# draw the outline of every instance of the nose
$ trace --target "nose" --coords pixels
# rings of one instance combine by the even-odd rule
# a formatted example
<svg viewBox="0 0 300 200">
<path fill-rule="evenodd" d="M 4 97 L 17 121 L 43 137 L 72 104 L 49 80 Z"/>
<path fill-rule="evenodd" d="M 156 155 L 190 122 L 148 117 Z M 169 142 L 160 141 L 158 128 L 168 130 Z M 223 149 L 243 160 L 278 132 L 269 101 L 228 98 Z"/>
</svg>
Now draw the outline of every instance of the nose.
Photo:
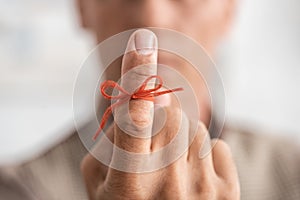
<svg viewBox="0 0 300 200">
<path fill-rule="evenodd" d="M 135 8 L 133 13 L 130 14 L 131 19 L 129 21 L 134 22 L 133 26 L 140 27 L 153 27 L 170 28 L 174 28 L 173 24 L 175 20 L 174 17 L 174 9 L 172 9 L 172 6 L 169 0 L 137 0 L 140 2 L 135 2 L 137 7 Z"/>
</svg>

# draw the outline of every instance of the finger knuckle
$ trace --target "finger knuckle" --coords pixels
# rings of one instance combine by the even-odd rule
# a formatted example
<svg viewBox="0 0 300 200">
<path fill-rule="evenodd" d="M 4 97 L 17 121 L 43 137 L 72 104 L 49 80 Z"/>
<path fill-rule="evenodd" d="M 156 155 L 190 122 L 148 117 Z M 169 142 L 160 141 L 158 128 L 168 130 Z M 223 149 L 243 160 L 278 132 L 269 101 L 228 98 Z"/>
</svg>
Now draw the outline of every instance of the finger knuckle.
<svg viewBox="0 0 300 200">
<path fill-rule="evenodd" d="M 227 200 L 238 200 L 240 197 L 240 193 L 239 184 L 237 183 L 224 182 L 223 184 L 223 188 L 221 193 L 219 195 L 220 199 Z"/>
<path fill-rule="evenodd" d="M 229 153 L 231 153 L 231 151 L 230 147 L 224 140 L 220 139 L 214 139 L 213 141 L 214 145 L 219 146 L 217 147 Z"/>
<path fill-rule="evenodd" d="M 201 198 L 202 199 L 215 199 L 215 198 L 217 194 L 217 188 L 213 184 L 209 182 L 205 182 L 204 184 L 203 182 L 201 186 L 200 184 L 200 192 L 199 190 Z"/>
<path fill-rule="evenodd" d="M 204 122 L 200 121 L 198 121 L 198 124 L 200 131 L 205 133 L 208 132 L 206 125 L 205 126 Z"/>
<path fill-rule="evenodd" d="M 141 113 L 142 112 L 132 112 L 130 113 L 131 117 L 132 125 L 135 125 L 136 127 L 136 128 L 148 126 L 152 121 L 150 117 Z"/>
<path fill-rule="evenodd" d="M 218 141 L 220 146 L 222 146 L 224 148 L 229 149 L 229 146 L 224 140 L 220 139 Z"/>
<path fill-rule="evenodd" d="M 80 164 L 80 170 L 83 174 L 84 173 L 89 169 L 89 158 L 90 160 L 89 155 L 86 155 L 82 160 Z"/>
</svg>

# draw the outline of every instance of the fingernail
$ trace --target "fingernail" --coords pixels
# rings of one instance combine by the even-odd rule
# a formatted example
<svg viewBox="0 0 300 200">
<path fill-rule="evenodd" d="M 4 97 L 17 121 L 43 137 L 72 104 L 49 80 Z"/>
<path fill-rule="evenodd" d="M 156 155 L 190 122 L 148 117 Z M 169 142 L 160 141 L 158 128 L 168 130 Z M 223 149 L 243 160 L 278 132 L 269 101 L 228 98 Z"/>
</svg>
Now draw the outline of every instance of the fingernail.
<svg viewBox="0 0 300 200">
<path fill-rule="evenodd" d="M 151 31 L 144 29 L 140 30 L 138 30 L 135 34 L 135 47 L 137 52 L 142 55 L 148 55 L 152 54 L 155 50 L 156 43 L 156 39 L 155 34 Z"/>
</svg>

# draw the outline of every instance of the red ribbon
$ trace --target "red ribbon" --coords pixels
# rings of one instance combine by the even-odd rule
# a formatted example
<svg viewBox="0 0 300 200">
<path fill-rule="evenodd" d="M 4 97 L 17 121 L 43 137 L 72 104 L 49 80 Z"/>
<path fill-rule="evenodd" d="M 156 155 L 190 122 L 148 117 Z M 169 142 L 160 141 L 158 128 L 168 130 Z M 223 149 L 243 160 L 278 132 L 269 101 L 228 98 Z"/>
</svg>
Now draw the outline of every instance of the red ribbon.
<svg viewBox="0 0 300 200">
<path fill-rule="evenodd" d="M 132 94 L 128 92 L 117 83 L 111 80 L 107 80 L 102 83 L 100 89 L 101 93 L 104 97 L 105 98 L 110 100 L 113 99 L 119 100 L 118 101 L 109 106 L 104 113 L 102 117 L 100 125 L 93 138 L 95 141 L 105 126 L 106 123 L 109 117 L 113 110 L 114 109 L 120 105 L 130 100 L 138 100 L 138 99 L 150 101 L 154 101 L 154 97 L 178 91 L 182 91 L 184 89 L 182 88 L 177 88 L 169 90 L 159 91 L 158 91 L 163 85 L 163 81 L 161 77 L 156 75 L 154 75 L 147 78 L 136 91 Z M 158 80 L 158 84 L 152 89 L 146 89 L 146 87 L 149 81 L 155 78 Z M 106 93 L 107 88 L 114 88 L 118 90 L 121 93 L 115 96 L 112 96 Z"/>
</svg>

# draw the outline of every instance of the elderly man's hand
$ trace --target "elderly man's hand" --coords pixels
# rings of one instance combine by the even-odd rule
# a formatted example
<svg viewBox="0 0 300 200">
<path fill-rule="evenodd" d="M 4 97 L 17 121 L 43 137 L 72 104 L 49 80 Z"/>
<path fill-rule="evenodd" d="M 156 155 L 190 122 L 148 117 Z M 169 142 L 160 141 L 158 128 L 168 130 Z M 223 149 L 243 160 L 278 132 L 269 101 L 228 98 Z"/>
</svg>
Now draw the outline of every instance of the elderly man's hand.
<svg viewBox="0 0 300 200">
<path fill-rule="evenodd" d="M 137 173 L 121 171 L 105 166 L 90 154 L 85 157 L 81 167 L 89 196 L 91 200 L 95 200 L 106 199 L 110 200 L 117 199 L 150 199 L 194 199 L 213 200 L 222 199 L 235 200 L 239 199 L 239 183 L 236 168 L 233 161 L 229 147 L 222 140 L 217 140 L 209 141 L 213 147 L 203 158 L 198 158 L 208 132 L 206 127 L 200 123 L 190 146 L 181 156 L 172 163 L 165 167 L 152 172 L 144 173 Z M 140 135 L 147 136 L 150 131 L 146 128 L 139 128 L 152 125 L 153 121 L 153 102 L 145 100 L 131 100 L 127 106 L 131 121 L 124 124 L 124 109 L 120 108 L 115 110 L 115 122 L 106 133 L 111 139 L 115 146 L 132 153 L 150 153 L 158 150 L 170 143 L 177 133 L 178 133 L 182 115 L 171 95 L 159 98 L 161 102 L 165 107 L 166 119 L 165 124 L 158 134 L 152 137 L 144 138 L 137 138 L 140 130 Z M 127 48 L 128 53 L 123 57 L 122 74 L 129 72 L 128 76 L 122 80 L 122 87 L 128 90 L 137 88 L 143 80 L 152 75 L 156 74 L 156 65 L 150 65 L 140 68 L 135 68 L 135 66 L 157 62 L 157 40 L 155 36 L 152 32 L 145 30 L 137 30 L 130 38 Z M 121 162 L 124 168 L 130 168 L 132 164 L 130 160 L 120 161 L 120 156 L 116 150 L 111 155 L 111 162 Z M 188 140 L 191 134 L 187 130 L 184 134 Z M 143 160 L 135 161 L 135 165 L 143 164 Z M 128 134 L 131 130 L 133 134 Z"/>
</svg>

